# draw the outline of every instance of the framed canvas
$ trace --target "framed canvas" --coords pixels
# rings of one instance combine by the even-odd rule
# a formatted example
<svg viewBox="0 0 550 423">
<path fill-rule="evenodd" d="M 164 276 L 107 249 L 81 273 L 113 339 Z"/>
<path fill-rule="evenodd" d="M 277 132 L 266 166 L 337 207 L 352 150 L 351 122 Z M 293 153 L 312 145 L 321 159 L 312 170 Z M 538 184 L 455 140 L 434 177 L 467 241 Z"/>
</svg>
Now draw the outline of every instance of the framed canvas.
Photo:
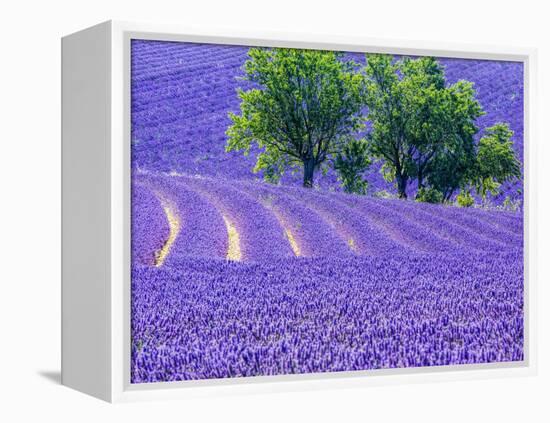
<svg viewBox="0 0 550 423">
<path fill-rule="evenodd" d="M 535 256 L 532 250 L 536 214 L 532 132 L 535 52 L 525 49 L 289 34 L 233 34 L 145 24 L 108 22 L 62 38 L 62 159 L 63 165 L 62 384 L 109 401 L 231 393 L 288 390 L 534 374 L 535 367 Z"/>
</svg>

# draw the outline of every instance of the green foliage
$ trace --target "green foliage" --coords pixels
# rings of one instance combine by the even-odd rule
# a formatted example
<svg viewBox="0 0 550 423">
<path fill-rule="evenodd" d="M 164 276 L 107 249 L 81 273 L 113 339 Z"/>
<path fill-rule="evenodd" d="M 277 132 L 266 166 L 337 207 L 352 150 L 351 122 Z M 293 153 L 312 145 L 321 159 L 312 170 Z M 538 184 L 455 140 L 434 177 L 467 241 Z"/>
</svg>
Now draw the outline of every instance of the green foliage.
<svg viewBox="0 0 550 423">
<path fill-rule="evenodd" d="M 478 145 L 475 165 L 471 170 L 470 175 L 470 179 L 478 194 L 486 201 L 487 195 L 490 194 L 494 195 L 498 194 L 501 184 L 507 181 L 521 177 L 521 164 L 516 157 L 511 139 L 513 132 L 506 123 L 498 123 L 493 126 L 486 129 L 484 135 L 480 140 Z"/>
<path fill-rule="evenodd" d="M 417 190 L 415 201 L 420 202 L 432 203 L 434 204 L 443 202 L 443 197 L 442 193 L 435 189 L 430 187 L 426 188 L 427 187 L 422 187 Z"/>
<path fill-rule="evenodd" d="M 483 112 L 475 97 L 475 92 L 471 83 L 460 81 L 448 87 L 445 86 L 444 70 L 434 58 L 428 57 L 413 59 L 406 58 L 395 62 L 391 55 L 367 55 L 366 76 L 366 102 L 369 108 L 368 119 L 372 121 L 372 130 L 369 134 L 373 155 L 386 161 L 383 170 L 385 177 L 396 181 L 400 198 L 406 198 L 406 187 L 411 179 L 416 178 L 421 189 L 426 180 L 446 198 L 460 186 L 466 170 L 471 163 L 474 147 L 473 135 L 478 131 L 475 121 Z"/>
<path fill-rule="evenodd" d="M 433 133 L 439 133 L 440 139 L 433 138 L 428 151 L 433 151 L 433 156 L 429 156 L 429 160 L 425 162 L 418 162 L 417 170 L 424 172 L 417 174 L 419 185 L 423 184 L 422 176 L 426 176 L 429 185 L 441 192 L 445 201 L 449 201 L 456 190 L 466 185 L 469 171 L 474 165 L 476 154 L 474 136 L 478 131 L 475 120 L 483 114 L 481 107 L 475 98 L 475 91 L 471 82 L 459 81 L 446 89 L 442 107 L 444 111 L 439 114 L 437 124 L 440 128 Z M 430 135 L 426 135 L 427 140 Z"/>
<path fill-rule="evenodd" d="M 368 153 L 368 144 L 366 140 L 362 139 L 359 140 L 351 139 L 344 147 L 341 152 L 337 153 L 333 163 L 334 168 L 338 172 L 339 178 L 346 193 L 354 193 L 364 195 L 367 189 L 367 182 L 362 178 L 363 173 L 367 170 L 371 163 Z"/>
<path fill-rule="evenodd" d="M 355 63 L 341 60 L 341 53 L 314 50 L 253 48 L 249 50 L 249 57 L 244 66 L 245 78 L 259 87 L 245 91 L 240 89 L 238 94 L 241 100 L 240 115 L 229 113 L 232 124 L 227 131 L 228 139 L 225 151 L 242 151 L 247 154 L 254 143 L 263 151 L 258 156 L 254 171 L 263 171 L 267 180 L 276 181 L 287 169 L 302 167 L 304 172 L 304 186 L 312 187 L 314 173 L 330 156 L 339 153 L 352 134 L 363 126 L 361 117 L 363 82 L 363 76 L 357 72 Z"/>
<path fill-rule="evenodd" d="M 508 196 L 506 196 L 506 197 L 502 204 L 500 208 L 502 209 L 502 210 L 515 212 L 519 210 L 521 206 L 521 201 L 519 200 L 513 200 Z"/>
<path fill-rule="evenodd" d="M 468 190 L 462 190 L 457 196 L 456 198 L 457 202 L 460 207 L 470 207 L 474 205 L 474 198 L 473 198 Z"/>
<path fill-rule="evenodd" d="M 499 123 L 487 129 L 477 146 L 474 139 L 477 132 L 476 119 L 484 113 L 479 103 L 472 82 L 459 81 L 451 85 L 446 84 L 444 68 L 432 57 L 394 59 L 391 55 L 368 54 L 365 67 L 361 69 L 354 61 L 345 61 L 340 53 L 326 51 L 267 48 L 251 48 L 244 67 L 245 79 L 253 83 L 254 89 L 239 90 L 240 114 L 229 113 L 232 123 L 227 130 L 226 151 L 242 151 L 246 156 L 254 144 L 260 149 L 253 171 L 262 172 L 265 180 L 276 183 L 285 172 L 303 172 L 303 183 L 307 188 L 313 186 L 315 172 L 326 173 L 331 165 L 337 173 L 344 189 L 348 193 L 366 194 L 367 186 L 364 175 L 374 158 L 382 160 L 381 173 L 386 180 L 396 184 L 399 198 L 406 198 L 407 186 L 413 180 L 417 180 L 416 200 L 433 203 L 448 202 L 459 189 L 457 201 L 460 206 L 469 207 L 475 203 L 469 191 L 472 186 L 485 202 L 488 194 L 496 195 L 502 183 L 521 176 L 521 165 L 514 153 L 511 138 L 513 134 L 506 123 Z M 366 139 L 355 139 L 366 118 L 371 123 Z M 361 116 L 366 107 L 367 115 Z"/>
<path fill-rule="evenodd" d="M 393 62 L 392 56 L 379 54 L 368 54 L 365 68 L 366 84 L 365 101 L 368 107 L 368 113 L 367 117 L 372 123 L 372 129 L 369 134 L 369 138 L 373 155 L 385 161 L 382 171 L 385 179 L 396 180 L 400 197 L 406 197 L 406 187 L 409 176 L 406 167 L 406 154 L 407 149 L 406 136 L 406 116 L 403 109 L 404 90 L 398 75 L 399 65 Z"/>
</svg>

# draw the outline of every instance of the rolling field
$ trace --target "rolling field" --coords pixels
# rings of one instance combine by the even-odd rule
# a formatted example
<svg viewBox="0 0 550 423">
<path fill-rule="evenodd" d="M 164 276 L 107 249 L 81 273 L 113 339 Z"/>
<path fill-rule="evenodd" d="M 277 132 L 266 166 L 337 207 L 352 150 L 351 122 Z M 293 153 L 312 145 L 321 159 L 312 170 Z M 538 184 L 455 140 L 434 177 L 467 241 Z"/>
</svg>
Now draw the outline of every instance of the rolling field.
<svg viewBox="0 0 550 423">
<path fill-rule="evenodd" d="M 131 379 L 133 383 L 408 367 L 523 361 L 523 214 L 376 198 L 382 190 L 395 195 L 395 188 L 379 174 L 381 163 L 374 163 L 368 175 L 368 196 L 343 194 L 333 171 L 316 174 L 315 189 L 301 188 L 302 172 L 285 174 L 279 185 L 268 184 L 252 171 L 258 151 L 252 148 L 248 157 L 236 152 L 225 152 L 228 112 L 239 112 L 238 88 L 248 89 L 251 84 L 240 79 L 248 48 L 240 47 L 133 40 L 132 45 L 132 358 Z M 448 84 L 464 78 L 473 82 L 485 114 L 476 121 L 481 130 L 503 120 L 510 124 L 517 157 L 523 162 L 523 67 L 519 63 L 472 60 L 438 59 L 445 67 Z M 506 196 L 522 202 L 522 181 L 504 185 L 503 194 L 491 199 L 493 205 L 500 205 Z M 350 54 L 350 58 L 364 63 L 364 55 Z"/>
<path fill-rule="evenodd" d="M 225 153 L 226 130 L 230 122 L 228 112 L 239 112 L 239 100 L 236 94 L 237 88 L 250 89 L 250 83 L 239 78 L 243 76 L 242 67 L 247 57 L 248 47 L 145 41 L 135 40 L 132 45 L 132 164 L 139 169 L 166 172 L 175 171 L 185 173 L 241 179 L 259 179 L 261 175 L 252 172 L 257 151 L 252 150 L 248 158 L 237 152 Z M 508 122 L 514 132 L 513 141 L 519 159 L 523 162 L 523 67 L 521 63 L 441 58 L 440 62 L 444 65 L 449 85 L 460 79 L 472 81 L 477 92 L 477 98 L 486 112 L 477 122 L 481 130 L 500 121 Z M 383 190 L 393 193 L 395 188 L 379 174 L 380 163 L 375 163 L 367 176 L 370 194 Z M 501 204 L 507 195 L 514 200 L 523 198 L 521 181 L 503 185 L 503 194 L 492 199 L 495 204 Z M 333 172 L 329 171 L 326 176 L 318 175 L 315 182 L 324 189 L 334 188 L 339 185 Z M 300 182 L 301 174 L 286 174 L 282 184 L 293 185 Z M 365 63 L 364 54 L 347 54 L 358 63 Z M 414 182 L 410 187 L 411 193 L 415 188 Z"/>
<path fill-rule="evenodd" d="M 132 382 L 144 382 L 436 365 L 516 361 L 523 360 L 523 273 L 522 220 L 520 215 L 346 195 L 246 181 L 225 181 L 208 177 L 143 173 L 134 177 L 132 307 Z M 139 235 L 142 227 L 158 228 L 156 237 Z"/>
</svg>

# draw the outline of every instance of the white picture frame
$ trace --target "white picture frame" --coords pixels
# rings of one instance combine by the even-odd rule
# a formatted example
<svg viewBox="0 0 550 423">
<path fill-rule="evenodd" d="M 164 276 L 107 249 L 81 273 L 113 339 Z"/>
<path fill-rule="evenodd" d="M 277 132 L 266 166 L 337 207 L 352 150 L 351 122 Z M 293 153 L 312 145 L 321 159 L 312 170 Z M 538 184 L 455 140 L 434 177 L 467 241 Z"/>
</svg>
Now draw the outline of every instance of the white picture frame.
<svg viewBox="0 0 550 423">
<path fill-rule="evenodd" d="M 110 402 L 246 393 L 323 389 L 347 387 L 532 375 L 536 374 L 536 221 L 536 173 L 534 157 L 536 146 L 532 130 L 535 111 L 536 51 L 531 49 L 397 40 L 343 37 L 328 35 L 264 33 L 236 33 L 210 29 L 182 28 L 175 26 L 109 21 L 62 38 L 62 346 L 62 384 Z M 358 52 L 375 52 L 410 55 L 522 61 L 524 65 L 524 127 L 525 205 L 524 210 L 525 268 L 525 362 L 398 369 L 193 381 L 151 383 L 134 385 L 130 383 L 130 39 L 197 42 L 237 45 L 310 48 Z"/>
</svg>

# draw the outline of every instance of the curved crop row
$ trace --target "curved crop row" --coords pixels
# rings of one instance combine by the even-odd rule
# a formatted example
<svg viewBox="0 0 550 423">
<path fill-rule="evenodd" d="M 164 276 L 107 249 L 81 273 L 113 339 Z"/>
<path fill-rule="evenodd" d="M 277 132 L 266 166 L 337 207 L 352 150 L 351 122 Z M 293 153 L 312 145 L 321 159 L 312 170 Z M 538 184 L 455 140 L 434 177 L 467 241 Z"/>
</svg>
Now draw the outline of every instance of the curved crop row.
<svg viewBox="0 0 550 423">
<path fill-rule="evenodd" d="M 453 207 L 457 212 L 448 207 L 442 208 L 431 208 L 418 207 L 415 203 L 396 200 L 390 203 L 385 201 L 376 202 L 376 207 L 384 212 L 415 221 L 424 228 L 424 233 L 433 234 L 451 240 L 459 244 L 461 248 L 476 250 L 485 250 L 498 251 L 520 245 L 518 236 L 501 231 L 495 230 L 493 226 L 482 222 L 473 217 L 460 212 L 457 208 Z"/>
<path fill-rule="evenodd" d="M 275 189 L 263 183 L 253 184 L 240 182 L 234 185 L 240 190 L 256 197 L 263 206 L 271 210 L 284 222 L 283 224 L 293 236 L 300 252 L 296 256 L 305 257 L 334 256 L 341 257 L 356 253 L 355 244 L 351 241 L 338 236 L 333 226 L 327 218 L 291 196 L 286 194 L 284 190 Z"/>
<path fill-rule="evenodd" d="M 349 244 L 353 243 L 356 248 L 355 252 L 362 255 L 401 254 L 409 250 L 407 246 L 392 237 L 371 219 L 358 213 L 354 210 L 341 202 L 333 195 L 317 192 L 313 192 L 307 189 L 291 187 L 277 188 L 277 189 L 286 191 L 294 197 L 294 201 L 301 202 L 323 216 L 332 224 L 337 234 Z"/>
<path fill-rule="evenodd" d="M 173 178 L 160 176 L 147 176 L 141 178 L 161 195 L 173 202 L 176 208 L 180 222 L 180 230 L 167 258 L 164 264 L 170 264 L 173 260 L 177 260 L 182 257 L 202 257 L 225 258 L 228 246 L 227 237 L 225 233 L 225 225 L 221 214 L 207 199 L 184 186 L 175 184 Z"/>
<path fill-rule="evenodd" d="M 158 252 L 162 249 L 168 239 L 170 230 L 167 219 L 160 201 L 149 188 L 139 183 L 133 183 L 132 188 L 131 239 L 132 259 L 132 263 L 150 266 L 154 265 L 157 259 Z"/>
<path fill-rule="evenodd" d="M 394 200 L 385 200 L 382 204 L 398 209 L 417 210 L 425 212 L 432 216 L 437 216 L 442 218 L 472 229 L 479 230 L 491 237 L 499 236 L 499 240 L 505 243 L 521 240 L 523 232 L 523 217 L 521 213 L 513 213 L 502 211 L 492 211 L 475 208 L 463 208 L 451 206 L 444 206 L 433 204 Z"/>
<path fill-rule="evenodd" d="M 396 200 L 381 200 L 347 194 L 318 192 L 307 189 L 241 181 L 223 181 L 210 178 L 179 175 L 159 175 L 136 176 L 156 193 L 156 198 L 136 197 L 134 202 L 138 208 L 142 202 L 162 207 L 163 200 L 172 201 L 179 215 L 181 229 L 173 244 L 167 262 L 184 257 L 224 258 L 241 261 L 265 261 L 289 257 L 343 257 L 351 255 L 402 255 L 408 253 L 427 253 L 489 251 L 506 251 L 522 247 L 522 233 L 503 228 L 493 223 L 502 213 L 428 205 Z M 157 236 L 161 239 L 168 240 L 166 233 L 161 231 Z M 485 213 L 486 220 L 479 219 L 478 213 Z M 513 216 L 504 216 L 512 222 Z M 135 226 L 144 225 L 136 220 Z"/>
<path fill-rule="evenodd" d="M 286 257 L 293 257 L 294 253 L 285 235 L 284 230 L 274 214 L 261 205 L 257 199 L 234 188 L 230 184 L 217 181 L 213 179 L 187 177 L 182 176 L 173 176 L 176 185 L 187 187 L 196 191 L 207 197 L 211 203 L 215 205 L 234 227 L 240 239 L 240 248 L 242 252 L 242 259 L 248 261 L 266 261 Z"/>
<path fill-rule="evenodd" d="M 347 203 L 355 209 L 364 214 L 370 216 L 378 222 L 389 233 L 395 238 L 408 245 L 414 250 L 428 252 L 434 252 L 453 251 L 457 249 L 457 245 L 446 237 L 442 237 L 432 231 L 428 231 L 420 222 L 413 220 L 406 216 L 390 212 L 380 207 L 378 202 L 371 202 L 366 199 L 358 199 L 354 196 L 345 199 Z"/>
<path fill-rule="evenodd" d="M 483 222 L 490 224 L 500 231 L 508 232 L 514 234 L 523 234 L 523 213 L 495 212 L 486 212 L 488 211 L 473 208 L 470 212 L 471 216 Z"/>
</svg>

